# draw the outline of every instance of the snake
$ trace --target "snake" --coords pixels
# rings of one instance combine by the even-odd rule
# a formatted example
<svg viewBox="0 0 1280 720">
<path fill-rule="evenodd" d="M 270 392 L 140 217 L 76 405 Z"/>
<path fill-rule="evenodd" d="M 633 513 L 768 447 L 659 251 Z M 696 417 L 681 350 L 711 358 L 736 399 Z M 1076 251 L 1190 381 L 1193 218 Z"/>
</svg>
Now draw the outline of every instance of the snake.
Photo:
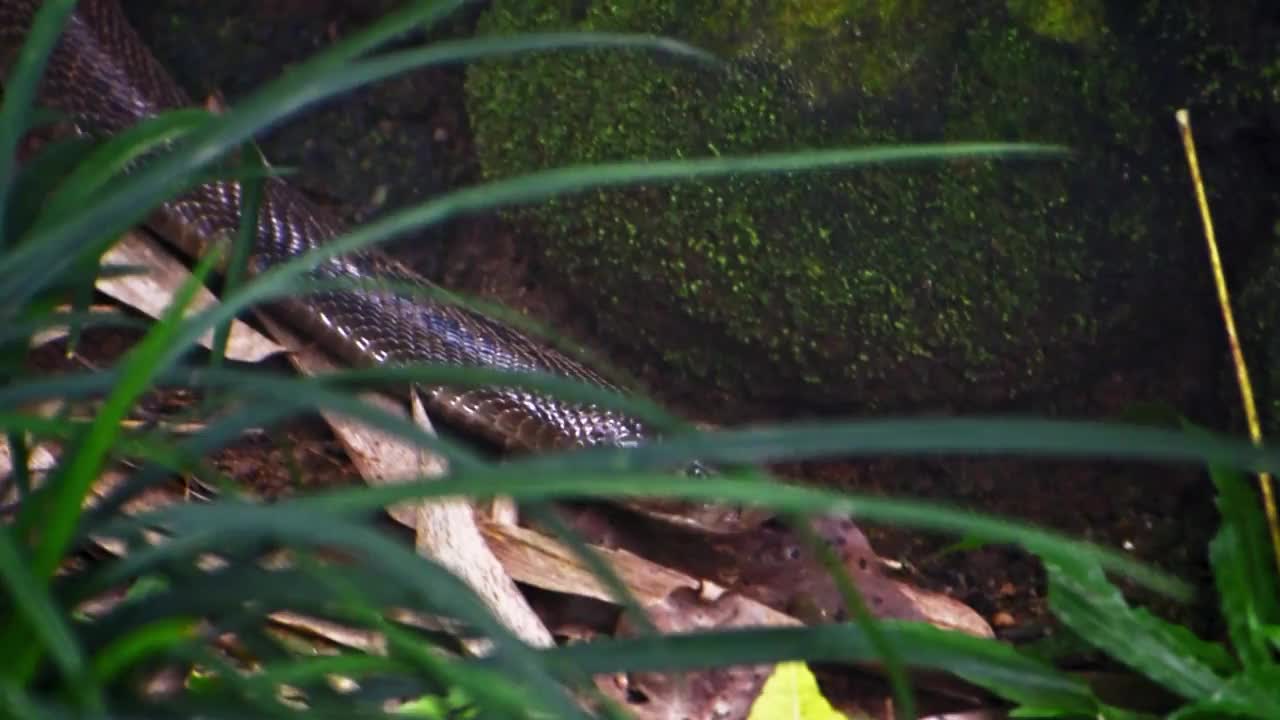
<svg viewBox="0 0 1280 720">
<path fill-rule="evenodd" d="M 363 368 L 427 363 L 551 375 L 619 393 L 625 389 L 559 348 L 471 307 L 443 300 L 440 288 L 389 255 L 374 248 L 327 259 L 310 272 L 310 279 L 342 289 L 309 291 L 305 296 L 272 301 L 263 311 L 344 364 Z M 79 132 L 97 137 L 112 135 L 166 111 L 195 106 L 130 25 L 117 0 L 80 0 L 68 19 L 46 66 L 38 102 L 68 117 Z M 445 424 L 511 452 L 563 451 L 598 446 L 633 447 L 658 437 L 652 426 L 633 417 L 595 404 L 571 401 L 516 386 L 454 387 L 420 387 L 428 414 Z M 268 176 L 262 183 L 256 232 L 247 269 L 251 276 L 307 253 L 348 232 L 342 220 L 280 177 Z M 184 253 L 196 257 L 238 232 L 244 193 L 239 180 L 211 180 L 158 205 L 145 224 Z M 718 533 L 738 531 L 753 523 L 749 510 L 663 500 L 628 501 L 627 506 L 663 520 Z M 11 45 L 22 41 L 41 0 L 0 0 L 0 39 Z"/>
</svg>

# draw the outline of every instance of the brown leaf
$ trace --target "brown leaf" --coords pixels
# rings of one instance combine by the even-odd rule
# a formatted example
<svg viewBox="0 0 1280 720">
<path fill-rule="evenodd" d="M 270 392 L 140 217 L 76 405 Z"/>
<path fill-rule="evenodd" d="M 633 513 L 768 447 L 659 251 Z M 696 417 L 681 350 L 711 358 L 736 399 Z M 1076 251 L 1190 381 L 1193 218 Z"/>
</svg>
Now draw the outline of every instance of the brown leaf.
<svg viewBox="0 0 1280 720">
<path fill-rule="evenodd" d="M 597 686 L 616 701 L 625 705 L 637 718 L 648 719 L 729 720 L 746 717 L 765 682 L 773 671 L 773 665 L 750 665 L 681 673 L 633 673 L 597 678 Z M 686 633 L 701 630 L 795 624 L 799 623 L 739 594 L 723 593 L 711 596 L 683 587 L 672 593 L 662 602 L 647 606 L 651 621 L 662 633 Z M 624 618 L 619 628 L 619 634 L 628 634 L 633 630 Z"/>
</svg>

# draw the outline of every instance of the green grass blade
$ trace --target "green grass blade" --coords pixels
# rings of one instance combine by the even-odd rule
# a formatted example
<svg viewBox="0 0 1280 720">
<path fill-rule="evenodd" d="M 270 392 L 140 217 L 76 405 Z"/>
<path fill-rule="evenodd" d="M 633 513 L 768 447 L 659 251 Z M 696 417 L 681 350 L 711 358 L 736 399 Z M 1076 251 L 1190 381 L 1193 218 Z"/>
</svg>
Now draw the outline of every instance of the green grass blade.
<svg viewBox="0 0 1280 720">
<path fill-rule="evenodd" d="M 11 679 L 0 677 L 0 710 L 4 710 L 2 715 L 17 720 L 50 720 L 50 713 L 48 708 L 40 707 L 30 696 L 25 689 Z"/>
<path fill-rule="evenodd" d="M 127 355 L 121 362 L 120 380 L 99 409 L 99 413 L 83 439 L 69 455 L 69 461 L 51 481 L 54 493 L 47 522 L 44 527 L 41 544 L 37 549 L 33 568 L 39 578 L 49 578 L 73 536 L 84 496 L 93 482 L 121 431 L 120 424 L 126 418 L 128 410 L 149 387 L 158 361 L 171 351 L 174 336 L 182 324 L 181 317 L 216 261 L 216 257 L 210 256 L 202 261 L 175 296 L 174 303 L 146 336 Z"/>
<path fill-rule="evenodd" d="M 544 373 L 514 373 L 487 369 L 425 364 L 357 370 L 340 370 L 305 378 L 282 377 L 278 374 L 244 368 L 209 368 L 178 366 L 156 376 L 158 382 L 250 397 L 257 392 L 268 393 L 271 397 L 288 399 L 291 407 L 306 407 L 346 412 L 364 410 L 360 417 L 391 417 L 352 398 L 350 393 L 355 389 L 389 388 L 397 392 L 410 382 L 424 386 L 481 387 L 492 386 L 519 387 L 580 403 L 598 405 L 624 412 L 651 423 L 657 428 L 679 429 L 686 426 L 654 404 L 637 396 L 627 396 Z M 110 390 L 119 380 L 119 372 L 107 371 L 99 373 L 71 373 L 52 378 L 37 377 L 18 385 L 0 388 L 0 407 L 14 407 L 54 399 L 80 399 L 94 397 Z M 19 416 L 10 416 L 0 412 L 0 426 L 26 422 Z M 411 436 L 428 445 L 442 441 L 423 435 L 420 429 Z"/>
<path fill-rule="evenodd" d="M 66 311 L 42 312 L 34 317 L 9 323 L 0 329 L 0 345 L 30 338 L 42 331 L 57 327 L 75 326 L 82 330 L 97 329 L 144 330 L 151 326 L 151 321 L 129 316 L 117 311 L 91 311 L 86 312 Z"/>
<path fill-rule="evenodd" d="M 364 676 L 404 672 L 408 665 L 399 659 L 363 654 L 339 654 L 332 656 L 305 658 L 290 662 L 276 663 L 262 668 L 263 678 L 270 684 L 280 683 L 302 686 L 318 681 L 325 681 L 328 675 L 340 675 L 358 680 Z"/>
<path fill-rule="evenodd" d="M 147 210 L 171 195 L 184 178 L 190 178 L 230 150 L 278 122 L 335 94 L 430 63 L 456 62 L 467 57 L 465 50 L 472 45 L 477 57 L 487 53 L 507 54 L 548 47 L 547 39 L 536 36 L 528 43 L 518 38 L 476 40 L 450 44 L 441 51 L 435 47 L 390 53 L 372 60 L 349 64 L 347 60 L 390 38 L 430 13 L 420 9 L 397 13 L 295 68 L 209 123 L 208 129 L 195 130 L 176 152 L 153 160 L 95 205 L 49 227 L 38 248 L 27 247 L 0 259 L 0 301 L 16 307 L 69 268 L 77 252 L 96 252 L 113 237 L 141 219 Z M 687 47 L 673 41 L 619 36 L 613 40 L 601 38 L 589 43 L 593 48 L 623 43 L 627 48 L 646 44 L 656 49 Z M 85 243 L 86 236 L 100 238 L 92 243 Z M 689 47 L 690 56 L 698 52 Z"/>
<path fill-rule="evenodd" d="M 867 637 L 883 666 L 892 691 L 896 718 L 916 718 L 916 703 L 900 652 L 882 630 L 845 566 L 832 548 L 819 537 L 803 516 L 792 516 L 786 519 L 792 530 L 824 568 L 832 579 L 840 595 L 846 611 L 855 624 Z"/>
<path fill-rule="evenodd" d="M 31 27 L 14 63 L 13 68 L 4 85 L 3 105 L 0 109 L 0 227 L 7 227 L 10 193 L 16 174 L 18 142 L 30 126 L 37 93 L 42 75 L 50 54 L 67 19 L 76 6 L 76 0 L 48 0 L 41 4 L 33 19 Z M 0 249 L 5 247 L 11 238 L 0 238 Z"/>
<path fill-rule="evenodd" d="M 100 683 L 109 683 L 126 670 L 143 660 L 190 641 L 195 635 L 196 620 L 178 617 L 169 617 L 120 636 L 113 642 L 95 652 L 93 662 L 93 676 Z"/>
<path fill-rule="evenodd" d="M 5 437 L 8 446 L 11 471 L 8 478 L 0 479 L 0 497 L 7 497 L 11 488 L 17 492 L 18 503 L 28 496 L 32 490 L 30 466 L 30 448 L 25 434 L 18 432 L 6 432 Z"/>
<path fill-rule="evenodd" d="M 25 621 L 21 626 L 37 639 L 50 656 L 70 686 L 88 711 L 102 710 L 103 702 L 96 685 L 88 675 L 85 658 L 60 608 L 25 562 L 8 528 L 0 528 L 0 575 L 3 579 L 6 592 Z M 9 677 L 19 677 L 24 669 L 22 663 L 15 663 L 21 656 L 15 652 L 6 652 L 0 660 L 0 665 L 7 668 Z M 21 622 L 15 617 L 10 622 Z"/>
<path fill-rule="evenodd" d="M 42 216 L 46 225 L 53 219 L 59 219 L 80 211 L 110 183 L 118 180 L 132 165 L 149 152 L 167 146 L 210 120 L 211 114 L 202 109 L 180 109 L 147 119 L 103 141 L 78 164 L 48 201 Z M 38 223 L 33 230 L 38 233 L 43 227 Z"/>
<path fill-rule="evenodd" d="M 536 700 L 563 717 L 580 717 L 580 712 L 568 700 L 533 652 L 494 619 L 470 588 L 438 565 L 420 556 L 372 528 L 331 517 L 323 520 L 311 509 L 279 505 L 264 507 L 221 502 L 200 506 L 173 506 L 159 511 L 149 519 L 171 529 L 172 537 L 162 546 L 141 549 L 113 565 L 100 576 L 100 582 L 114 583 L 148 572 L 158 564 L 178 558 L 189 558 L 202 551 L 254 546 L 263 541 L 298 546 L 341 548 L 354 554 L 367 567 L 399 582 L 415 594 L 415 608 L 460 620 L 494 642 L 496 662 L 515 680 L 527 685 Z"/>
<path fill-rule="evenodd" d="M 581 561 L 590 573 L 601 582 L 620 606 L 625 617 L 630 621 L 639 634 L 655 634 L 659 632 L 630 588 L 611 564 L 584 540 L 580 533 L 563 520 L 553 507 L 540 504 L 527 504 L 521 508 L 521 512 L 536 524 L 544 527 L 563 543 L 576 558 Z"/>
<path fill-rule="evenodd" d="M 35 222 L 41 211 L 45 201 L 62 181 L 86 158 L 93 152 L 94 144 L 89 138 L 74 136 L 49 142 L 24 164 L 9 192 L 10 203 L 5 212 L 4 232 L 7 239 L 15 240 L 22 236 Z"/>
<path fill-rule="evenodd" d="M 746 504 L 772 508 L 781 513 L 846 515 L 864 521 L 984 538 L 991 542 L 1016 544 L 1035 554 L 1079 556 L 1160 592 L 1184 598 L 1191 594 L 1186 584 L 1119 553 L 1021 523 L 918 501 L 897 500 L 751 480 L 707 477 L 694 482 L 673 474 L 632 474 L 613 471 L 571 475 L 558 471 L 534 473 L 511 464 L 497 468 L 462 472 L 453 477 L 379 487 L 331 491 L 288 502 L 325 511 L 361 513 L 411 499 L 462 496 L 482 498 L 508 494 L 518 501 L 548 501 L 569 498 L 667 497 L 703 501 Z"/>
<path fill-rule="evenodd" d="M 530 470 L 645 469 L 676 466 L 697 458 L 714 463 L 747 465 L 765 462 L 843 457 L 907 455 L 996 455 L 1195 463 L 1274 473 L 1280 466 L 1280 452 L 1256 447 L 1241 440 L 1137 425 L 1028 418 L 892 418 L 838 422 L 796 422 L 755 429 L 725 430 L 680 436 L 626 450 L 600 448 L 569 454 L 547 455 L 520 461 L 520 466 Z"/>
<path fill-rule="evenodd" d="M 180 318 L 216 259 L 211 256 L 203 261 L 176 295 L 173 305 L 151 331 L 122 360 L 121 382 L 116 385 L 99 410 L 99 415 L 69 452 L 67 462 L 60 465 L 49 481 L 49 492 L 35 503 L 28 503 L 23 512 L 24 521 L 38 514 L 42 518 L 40 542 L 35 551 L 32 570 L 37 578 L 44 581 L 50 578 L 73 538 L 82 510 L 84 498 L 121 433 L 120 425 L 133 403 L 148 389 L 156 362 L 169 347 L 173 335 L 180 326 Z M 12 622 L 0 632 L 0 645 L 16 648 L 18 675 L 28 677 L 35 669 L 40 649 L 23 642 L 29 630 Z"/>
<path fill-rule="evenodd" d="M 600 640 L 542 651 L 547 663 L 572 666 L 588 673 L 685 671 L 733 665 L 751 665 L 796 660 L 854 663 L 879 660 L 872 642 L 859 627 L 847 624 L 800 628 L 759 628 L 626 639 Z M 885 620 L 878 625 L 911 668 L 939 670 L 961 678 L 1019 704 L 1059 707 L 1090 713 L 1098 705 L 1087 685 L 1063 674 L 1049 666 L 1027 658 L 1000 642 L 940 630 L 929 625 Z"/>
<path fill-rule="evenodd" d="M 232 245 L 224 275 L 223 292 L 233 292 L 247 273 L 251 253 L 257 234 L 265 179 L 257 179 L 241 183 L 241 216 L 237 235 Z M 216 367 L 222 364 L 231 332 L 232 322 L 218 324 L 215 330 L 211 351 L 211 365 Z M 261 172 L 267 169 L 266 161 L 252 144 L 246 144 L 242 151 L 249 169 Z"/>
<path fill-rule="evenodd" d="M 529 706 L 527 689 L 508 675 L 475 665 L 444 661 L 436 654 L 429 652 L 410 635 L 387 623 L 381 627 L 392 652 L 415 664 L 421 674 L 440 679 L 445 687 L 457 689 L 478 702 L 497 717 L 561 717 L 559 714 L 549 716 Z M 565 705 L 566 717 L 589 719 L 576 705 Z M 547 671 L 551 666 L 541 665 Z"/>
</svg>

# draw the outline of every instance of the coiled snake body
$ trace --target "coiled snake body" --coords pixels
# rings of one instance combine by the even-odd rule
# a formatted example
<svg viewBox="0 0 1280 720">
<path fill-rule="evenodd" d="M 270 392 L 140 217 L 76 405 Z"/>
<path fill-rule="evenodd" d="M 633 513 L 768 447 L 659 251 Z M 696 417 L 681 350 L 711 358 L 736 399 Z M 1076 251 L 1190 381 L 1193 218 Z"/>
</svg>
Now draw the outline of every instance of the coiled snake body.
<svg viewBox="0 0 1280 720">
<path fill-rule="evenodd" d="M 273 304 L 270 312 L 342 361 L 356 365 L 429 362 L 527 372 L 546 372 L 616 390 L 602 375 L 556 349 L 475 311 L 414 294 L 364 289 L 321 292 Z M 41 103 L 71 115 L 83 131 L 97 135 L 115 133 L 159 112 L 192 104 L 128 24 L 115 0 L 80 0 L 49 62 L 41 90 Z M 592 405 L 577 404 L 515 388 L 468 389 L 424 388 L 428 410 L 443 421 L 511 450 L 533 451 L 603 445 L 631 446 L 652 437 L 652 431 L 636 419 Z M 342 223 L 282 180 L 274 177 L 265 183 L 250 271 L 260 271 L 315 248 L 344 233 Z M 209 182 L 157 209 L 149 224 L 188 253 L 199 254 L 214 238 L 232 236 L 238 229 L 242 190 L 236 181 Z M 355 253 L 325 262 L 312 275 L 319 280 L 354 279 L 430 285 L 427 281 L 392 259 L 376 251 Z M 9 43 L 19 42 L 30 25 L 40 0 L 0 0 L 0 33 Z M 706 529 L 725 530 L 742 518 L 730 512 L 709 514 L 695 522 Z"/>
</svg>

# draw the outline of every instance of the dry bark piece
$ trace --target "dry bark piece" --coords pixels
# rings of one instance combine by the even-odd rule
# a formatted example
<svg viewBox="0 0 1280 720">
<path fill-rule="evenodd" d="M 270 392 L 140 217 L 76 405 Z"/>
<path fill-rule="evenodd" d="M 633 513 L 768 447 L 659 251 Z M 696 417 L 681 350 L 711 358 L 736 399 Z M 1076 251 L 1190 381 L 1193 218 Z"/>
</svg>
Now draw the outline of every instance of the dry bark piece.
<svg viewBox="0 0 1280 720">
<path fill-rule="evenodd" d="M 95 286 L 105 294 L 154 318 L 159 318 L 171 304 L 175 292 L 190 276 L 190 270 L 148 235 L 136 230 L 127 233 L 108 250 L 102 261 L 104 265 L 126 266 L 146 269 L 146 272 L 99 279 Z M 281 353 L 285 349 L 241 321 L 233 319 L 225 354 L 229 359 L 244 362 L 257 362 L 271 355 Z M 217 300 L 210 291 L 201 287 L 187 310 L 189 315 L 217 304 Z M 200 337 L 200 344 L 211 349 L 213 333 L 209 332 Z"/>
<path fill-rule="evenodd" d="M 29 343 L 30 348 L 35 349 L 68 336 L 70 332 L 70 327 L 54 325 L 46 328 L 34 334 Z M 86 309 L 90 314 L 111 315 L 117 313 L 117 307 L 109 305 L 91 305 Z M 66 312 L 70 310 L 70 306 L 60 306 L 56 309 L 60 312 Z"/>
<path fill-rule="evenodd" d="M 555 644 L 551 634 L 534 612 L 513 581 L 485 543 L 469 504 L 461 499 L 404 502 L 388 510 L 394 518 L 415 530 L 415 546 L 419 553 L 429 556 L 463 580 L 483 599 L 498 619 L 524 641 L 534 646 L 547 647 Z M 446 466 L 440 458 L 398 438 L 324 411 L 324 417 L 348 453 L 360 474 L 371 484 L 380 485 L 421 477 L 440 477 L 446 472 Z M 268 331 L 287 346 L 303 348 L 288 355 L 291 361 L 302 373 L 310 375 L 333 369 L 332 363 L 317 351 L 306 348 L 293 334 L 264 317 Z M 369 392 L 361 398 L 388 411 L 403 414 L 403 406 L 384 396 Z M 431 430 L 426 416 L 415 394 L 413 418 L 421 427 Z M 487 651 L 488 643 L 468 641 L 473 651 L 482 654 Z"/>
<path fill-rule="evenodd" d="M 542 589 L 615 603 L 619 600 L 581 561 L 568 546 L 535 531 L 507 524 L 484 522 L 479 527 L 495 554 L 516 580 Z M 609 563 L 642 605 L 660 602 L 680 588 L 697 590 L 702 583 L 692 577 L 648 561 L 625 550 L 598 548 L 592 548 Z"/>
</svg>

